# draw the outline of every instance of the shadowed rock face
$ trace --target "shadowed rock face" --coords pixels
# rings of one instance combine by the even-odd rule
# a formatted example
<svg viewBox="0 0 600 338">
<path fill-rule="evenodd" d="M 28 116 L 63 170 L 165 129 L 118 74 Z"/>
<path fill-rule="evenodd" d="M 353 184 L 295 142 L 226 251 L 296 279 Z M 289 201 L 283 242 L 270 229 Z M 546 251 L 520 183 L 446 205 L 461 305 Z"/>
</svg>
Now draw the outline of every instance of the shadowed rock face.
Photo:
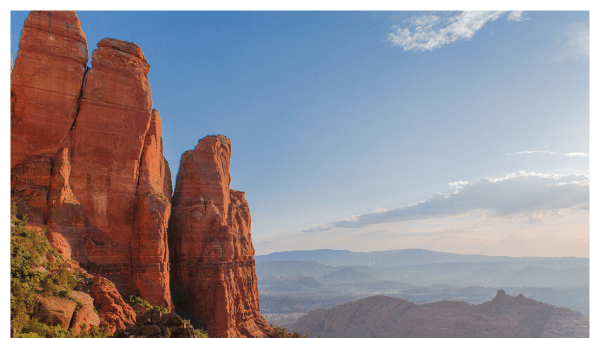
<svg viewBox="0 0 600 338">
<path fill-rule="evenodd" d="M 182 156 L 173 201 L 173 209 L 169 230 L 169 240 L 171 256 L 171 270 L 173 297 L 177 311 L 190 317 L 194 324 L 205 327 L 212 337 L 265 337 L 266 323 L 260 315 L 257 281 L 253 256 L 254 252 L 250 234 L 250 215 L 247 203 L 242 192 L 229 189 L 230 181 L 229 166 L 231 153 L 231 140 L 219 135 L 206 137 L 199 142 L 195 149 L 185 152 Z"/>
<path fill-rule="evenodd" d="M 103 39 L 93 54 L 92 69 L 86 72 L 88 56 L 85 36 L 75 12 L 32 12 L 27 18 L 22 33 L 19 53 L 11 77 L 11 124 L 12 130 L 11 161 L 11 194 L 20 214 L 27 214 L 31 225 L 48 227 L 50 238 L 75 260 L 81 263 L 94 262 L 96 272 L 111 279 L 121 294 L 136 294 L 153 304 L 171 307 L 168 270 L 168 251 L 166 233 L 170 212 L 171 180 L 168 165 L 162 154 L 162 137 L 158 111 L 152 111 L 152 95 L 147 75 L 150 68 L 139 45 L 113 39 Z"/>
</svg>

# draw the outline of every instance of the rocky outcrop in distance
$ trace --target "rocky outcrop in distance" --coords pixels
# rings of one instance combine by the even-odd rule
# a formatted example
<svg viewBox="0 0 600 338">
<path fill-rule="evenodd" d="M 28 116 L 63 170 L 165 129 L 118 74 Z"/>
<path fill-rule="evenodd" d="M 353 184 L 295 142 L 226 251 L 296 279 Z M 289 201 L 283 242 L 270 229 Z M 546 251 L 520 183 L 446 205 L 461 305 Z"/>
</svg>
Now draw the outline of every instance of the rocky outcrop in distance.
<svg viewBox="0 0 600 338">
<path fill-rule="evenodd" d="M 426 304 L 416 304 L 412 302 L 386 296 L 374 296 L 346 303 L 328 310 L 324 309 L 313 310 L 299 319 L 296 324 L 288 325 L 288 329 L 307 333 L 310 338 L 315 338 L 319 336 L 331 338 L 394 337 L 516 337 L 589 337 L 589 316 L 574 311 L 545 304 L 525 297 L 521 294 L 515 297 L 507 295 L 503 290 L 498 290 L 496 296 L 490 301 L 478 305 L 474 305 L 461 301 L 443 301 Z"/>
<path fill-rule="evenodd" d="M 95 307 L 102 310 L 92 319 L 86 317 L 75 320 L 109 326 L 113 332 L 118 329 L 124 330 L 135 322 L 135 313 L 120 297 L 133 294 L 156 306 L 187 315 L 215 337 L 265 337 L 273 331 L 260 314 L 253 248 L 250 233 L 250 213 L 243 192 L 230 190 L 229 162 L 232 143 L 224 136 L 209 136 L 200 141 L 196 148 L 183 154 L 172 210 L 171 199 L 173 192 L 169 165 L 163 155 L 161 121 L 158 111 L 152 107 L 152 93 L 148 79 L 149 65 L 140 47 L 132 43 L 108 38 L 99 42 L 92 55 L 92 67 L 88 68 L 87 41 L 75 12 L 33 11 L 26 19 L 14 68 L 11 72 L 11 199 L 21 217 L 26 215 L 31 226 L 46 227 L 48 240 L 64 256 L 91 270 L 95 279 L 88 290 Z M 173 307 L 171 288 L 176 292 L 177 308 Z"/>
<path fill-rule="evenodd" d="M 231 190 L 229 168 L 231 152 L 231 141 L 222 135 L 204 137 L 193 150 L 185 152 L 182 156 L 173 199 L 173 211 L 169 226 L 169 241 L 171 260 L 171 281 L 175 306 L 192 319 L 192 324 L 206 328 L 211 337 L 227 338 L 250 337 L 266 337 L 267 324 L 260 314 L 259 299 L 252 241 L 250 231 L 250 212 L 243 192 Z"/>
</svg>

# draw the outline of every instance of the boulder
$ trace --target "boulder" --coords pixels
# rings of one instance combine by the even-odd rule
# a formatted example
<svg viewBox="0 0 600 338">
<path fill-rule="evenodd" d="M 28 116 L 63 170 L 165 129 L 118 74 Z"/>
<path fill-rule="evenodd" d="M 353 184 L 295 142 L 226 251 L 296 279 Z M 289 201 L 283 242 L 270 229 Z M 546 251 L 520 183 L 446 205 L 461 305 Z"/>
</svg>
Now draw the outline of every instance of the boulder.
<svg viewBox="0 0 600 338">
<path fill-rule="evenodd" d="M 33 311 L 33 318 L 35 318 L 41 322 L 50 326 L 59 325 L 65 329 L 68 329 L 75 309 L 77 305 L 75 301 L 52 297 L 37 296 L 36 299 L 36 304 Z"/>
<path fill-rule="evenodd" d="M 91 283 L 90 290 L 91 296 L 94 300 L 94 307 L 98 310 L 98 314 L 100 321 L 100 325 L 105 325 L 109 327 L 110 333 L 114 333 L 117 328 L 124 329 L 135 323 L 136 317 L 134 310 L 127 304 L 124 301 L 114 285 L 114 284 L 105 278 L 96 276 L 91 279 Z"/>
<path fill-rule="evenodd" d="M 72 318 L 70 326 L 72 331 L 73 335 L 79 334 L 82 330 L 82 323 L 84 326 L 84 331 L 88 331 L 91 326 L 96 326 L 100 325 L 100 320 L 98 314 L 94 310 L 94 300 L 87 294 L 83 292 L 77 291 L 72 291 L 71 293 L 78 301 L 81 305 L 80 309 L 76 310 Z"/>
</svg>

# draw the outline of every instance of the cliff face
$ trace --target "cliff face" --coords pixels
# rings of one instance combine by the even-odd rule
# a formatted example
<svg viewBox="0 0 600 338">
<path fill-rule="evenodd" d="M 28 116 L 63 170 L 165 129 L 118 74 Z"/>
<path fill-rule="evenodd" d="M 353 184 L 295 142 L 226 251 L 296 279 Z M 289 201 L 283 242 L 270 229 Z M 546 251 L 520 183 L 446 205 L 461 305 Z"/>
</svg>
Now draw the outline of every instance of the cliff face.
<svg viewBox="0 0 600 338">
<path fill-rule="evenodd" d="M 135 294 L 155 305 L 164 305 L 173 310 L 170 290 L 174 289 L 177 311 L 205 328 L 215 337 L 265 337 L 271 330 L 260 314 L 254 251 L 250 234 L 250 213 L 243 192 L 229 189 L 231 142 L 224 136 L 209 136 L 200 141 L 195 149 L 183 154 L 171 212 L 172 183 L 169 166 L 163 155 L 161 121 L 158 111 L 152 109 L 152 95 L 148 79 L 149 66 L 140 47 L 132 43 L 111 39 L 100 40 L 92 58 L 92 68 L 88 70 L 87 42 L 75 12 L 31 12 L 22 32 L 19 52 L 11 77 L 11 195 L 19 214 L 27 216 L 31 225 L 48 228 L 48 240 L 64 255 L 73 259 L 114 284 L 110 292 L 112 300 L 117 289 L 121 295 Z M 100 314 L 100 322 L 115 328 L 122 328 L 133 320 L 131 312 L 117 308 Z M 105 304 L 108 298 L 97 292 L 93 302 Z"/>
<path fill-rule="evenodd" d="M 63 239 L 62 250 L 69 251 L 72 258 L 81 263 L 94 262 L 99 274 L 112 280 L 121 294 L 136 294 L 156 305 L 171 306 L 168 270 L 168 250 L 166 234 L 170 210 L 171 185 L 168 164 L 162 154 L 162 139 L 158 111 L 152 111 L 151 91 L 147 76 L 149 67 L 140 48 L 135 44 L 112 39 L 101 40 L 93 54 L 92 69 L 86 73 L 87 55 L 86 40 L 75 12 L 32 12 L 27 19 L 22 33 L 19 51 L 11 77 L 11 194 L 20 214 L 27 214 L 31 225 L 48 227 L 50 238 Z"/>
<path fill-rule="evenodd" d="M 19 46 L 19 52 L 11 78 L 11 168 L 35 156 L 47 160 L 51 159 L 62 145 L 77 115 L 77 106 L 88 57 L 87 41 L 75 12 L 32 12 L 25 21 Z"/>
<path fill-rule="evenodd" d="M 193 324 L 205 327 L 211 336 L 222 338 L 247 337 L 266 337 L 267 323 L 260 315 L 259 301 L 254 259 L 254 251 L 250 234 L 250 214 L 243 192 L 230 190 L 230 180 L 229 167 L 231 152 L 231 141 L 222 135 L 204 137 L 194 149 L 186 152 L 182 156 L 173 201 L 173 210 L 169 228 L 169 242 L 171 257 L 171 279 L 175 307 L 194 320 Z"/>
</svg>

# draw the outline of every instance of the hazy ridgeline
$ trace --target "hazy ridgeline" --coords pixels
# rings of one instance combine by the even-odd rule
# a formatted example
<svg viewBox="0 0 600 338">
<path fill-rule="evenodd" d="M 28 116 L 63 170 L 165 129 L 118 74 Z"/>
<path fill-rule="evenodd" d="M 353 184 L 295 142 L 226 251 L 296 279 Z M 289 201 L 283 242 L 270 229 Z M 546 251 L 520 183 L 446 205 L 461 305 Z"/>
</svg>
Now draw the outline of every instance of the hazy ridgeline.
<svg viewBox="0 0 600 338">
<path fill-rule="evenodd" d="M 274 253 L 256 257 L 256 263 L 261 311 L 268 321 L 280 325 L 296 322 L 302 315 L 318 308 L 329 309 L 346 302 L 376 295 L 386 295 L 420 304 L 449 300 L 460 300 L 473 304 L 480 304 L 493 299 L 499 289 L 503 289 L 510 295 L 522 294 L 526 297 L 555 306 L 565 307 L 589 315 L 589 258 L 552 258 L 463 255 L 411 249 L 361 253 L 342 250 L 295 251 Z"/>
</svg>

